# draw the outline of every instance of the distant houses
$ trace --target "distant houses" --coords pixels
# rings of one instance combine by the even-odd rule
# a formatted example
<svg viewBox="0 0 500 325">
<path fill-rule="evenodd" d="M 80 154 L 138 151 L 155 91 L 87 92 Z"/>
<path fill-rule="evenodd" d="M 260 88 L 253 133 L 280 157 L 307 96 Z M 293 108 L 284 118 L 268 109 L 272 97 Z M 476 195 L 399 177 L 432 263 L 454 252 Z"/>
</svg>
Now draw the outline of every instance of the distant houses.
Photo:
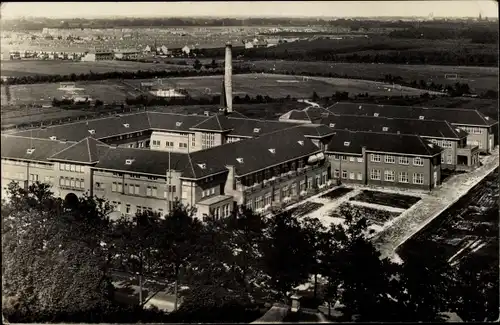
<svg viewBox="0 0 500 325">
<path fill-rule="evenodd" d="M 88 62 L 101 61 L 113 60 L 114 58 L 114 53 L 110 51 L 94 51 L 86 54 L 81 60 L 82 61 Z"/>
</svg>

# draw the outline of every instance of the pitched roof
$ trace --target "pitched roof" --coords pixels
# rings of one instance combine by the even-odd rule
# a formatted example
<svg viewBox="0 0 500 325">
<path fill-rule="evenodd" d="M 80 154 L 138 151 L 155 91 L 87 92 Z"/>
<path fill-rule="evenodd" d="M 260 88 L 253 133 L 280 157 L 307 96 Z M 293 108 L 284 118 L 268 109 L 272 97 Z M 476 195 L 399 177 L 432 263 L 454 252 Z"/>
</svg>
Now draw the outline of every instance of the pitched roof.
<svg viewBox="0 0 500 325">
<path fill-rule="evenodd" d="M 223 171 L 223 167 L 228 166 L 234 166 L 236 175 L 240 176 L 260 170 L 292 160 L 321 152 L 321 149 L 316 146 L 310 139 L 305 138 L 302 132 L 296 127 L 292 127 L 263 135 L 257 138 L 244 140 L 223 145 L 200 151 L 194 152 L 190 154 L 190 161 L 193 167 L 192 175 L 183 174 L 183 177 L 198 178 Z M 203 169 L 199 165 L 206 167 Z M 272 153 L 270 149 L 274 149 Z"/>
<path fill-rule="evenodd" d="M 231 124 L 226 116 L 222 114 L 216 114 L 201 122 L 191 127 L 191 130 L 203 130 L 219 132 L 228 132 L 232 130 L 233 128 Z"/>
<path fill-rule="evenodd" d="M 433 108 L 406 106 L 386 105 L 359 103 L 340 102 L 328 107 L 328 110 L 333 113 L 338 114 L 361 115 L 374 116 L 374 114 L 385 117 L 417 119 L 421 117 L 425 119 L 447 121 L 454 124 L 485 126 L 491 126 L 499 122 L 475 110 L 469 109 L 447 108 Z"/>
<path fill-rule="evenodd" d="M 328 126 L 323 124 L 303 124 L 298 127 L 299 130 L 303 131 L 304 136 L 314 137 L 318 138 L 322 138 L 333 135 L 336 132 Z"/>
<path fill-rule="evenodd" d="M 48 139 L 54 135 L 57 139 L 62 139 L 70 141 L 79 141 L 91 135 L 98 139 L 102 139 L 118 135 L 146 130 L 150 128 L 148 116 L 145 112 L 131 114 L 117 115 L 103 118 L 88 120 L 83 120 L 71 123 L 49 126 L 43 129 L 40 128 L 26 131 L 22 131 L 15 134 L 20 136 L 42 138 Z M 92 130 L 93 134 L 90 133 Z"/>
<path fill-rule="evenodd" d="M 391 134 L 374 132 L 357 132 L 341 130 L 337 130 L 335 134 L 327 145 L 325 152 L 338 152 L 360 154 L 362 153 L 362 147 L 365 147 L 367 151 L 385 152 L 399 154 L 403 154 L 423 156 L 433 156 L 439 154 L 443 149 L 416 135 Z"/>
<path fill-rule="evenodd" d="M 22 159 L 40 161 L 46 161 L 49 157 L 58 152 L 65 149 L 74 144 L 73 142 L 63 142 L 46 139 L 35 139 L 10 135 L 1 135 L 1 157 L 3 158 Z M 29 148 L 34 148 L 35 150 L 30 154 L 26 153 Z"/>
<path fill-rule="evenodd" d="M 448 121 L 408 119 L 381 117 L 351 115 L 340 115 L 332 114 L 327 117 L 322 118 L 321 123 L 328 126 L 333 129 L 338 130 L 363 131 L 384 132 L 406 134 L 416 134 L 422 136 L 453 139 L 460 139 L 467 136 L 466 132 L 457 128 L 452 126 Z"/>
<path fill-rule="evenodd" d="M 281 130 L 290 128 L 295 126 L 299 124 L 286 123 L 277 121 L 262 120 L 245 118 L 229 117 L 228 120 L 233 130 L 231 131 L 230 135 L 234 136 L 249 137 L 257 137 L 269 133 Z"/>
<path fill-rule="evenodd" d="M 56 153 L 49 158 L 49 160 L 56 160 L 69 161 L 90 164 L 97 163 L 99 160 L 97 145 L 109 146 L 89 136 L 79 142 L 72 145 Z"/>
<path fill-rule="evenodd" d="M 97 168 L 127 172 L 131 172 L 165 176 L 170 165 L 171 170 L 181 171 L 185 169 L 188 159 L 188 155 L 181 153 L 170 153 L 163 151 L 158 151 L 145 149 L 103 146 L 98 146 L 99 154 L 99 162 L 94 166 Z M 126 164 L 127 159 L 132 160 L 131 164 Z"/>
<path fill-rule="evenodd" d="M 320 107 L 309 106 L 301 110 L 294 109 L 280 116 L 279 120 L 292 120 L 307 121 L 313 123 L 317 122 L 319 120 L 324 116 L 329 114 L 329 111 L 325 109 Z"/>
</svg>

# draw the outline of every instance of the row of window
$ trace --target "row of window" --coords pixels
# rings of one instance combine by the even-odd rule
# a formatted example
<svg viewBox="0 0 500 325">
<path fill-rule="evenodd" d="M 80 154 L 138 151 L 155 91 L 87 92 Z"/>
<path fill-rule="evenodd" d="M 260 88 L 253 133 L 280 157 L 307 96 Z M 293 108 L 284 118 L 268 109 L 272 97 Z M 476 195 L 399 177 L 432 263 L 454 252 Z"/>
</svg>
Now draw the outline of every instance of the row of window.
<svg viewBox="0 0 500 325">
<path fill-rule="evenodd" d="M 66 171 L 83 173 L 84 171 L 84 166 L 82 165 L 66 164 L 60 163 L 59 166 L 60 171 Z"/>
<path fill-rule="evenodd" d="M 129 148 L 143 148 L 145 147 L 145 143 L 141 141 L 137 143 L 133 143 L 129 144 Z"/>
<path fill-rule="evenodd" d="M 122 211 L 121 204 L 121 202 L 113 201 L 112 202 L 112 206 L 114 207 L 115 211 L 122 212 L 126 214 L 132 214 L 132 208 L 130 204 L 126 204 L 125 207 L 124 211 Z M 155 210 L 153 208 L 149 207 L 140 206 L 136 206 L 135 213 L 141 213 L 147 211 L 152 211 L 160 213 L 163 217 L 164 212 L 164 208 L 159 208 Z M 173 207 L 173 203 L 175 202 L 167 202 L 169 203 L 165 207 L 167 211 L 170 211 Z"/>
<path fill-rule="evenodd" d="M 225 204 L 224 206 L 218 207 L 214 209 L 213 210 L 212 214 L 216 221 L 217 220 L 221 218 L 229 217 L 231 213 L 230 204 Z M 206 218 L 207 217 L 203 218 L 206 219 Z"/>
<path fill-rule="evenodd" d="M 394 171 L 390 170 L 385 170 L 384 173 L 384 181 L 393 182 L 395 182 L 396 178 L 395 176 L 396 174 Z M 413 184 L 422 185 L 424 184 L 424 177 L 423 173 L 413 173 Z M 373 180 L 381 180 L 381 170 L 377 169 L 372 169 L 370 172 L 370 179 Z M 403 183 L 409 183 L 409 176 L 408 172 L 399 172 L 398 182 Z"/>
<path fill-rule="evenodd" d="M 253 199 L 249 199 L 246 204 L 247 209 L 262 209 L 267 206 L 271 205 L 272 202 L 280 202 L 280 198 L 288 198 L 297 195 L 301 192 L 305 191 L 309 188 L 311 188 L 315 185 L 318 186 L 325 185 L 328 179 L 328 175 L 326 171 L 321 174 L 315 175 L 315 178 L 308 178 L 306 184 L 306 180 L 301 180 L 298 189 L 300 192 L 297 191 L 297 183 L 293 183 L 289 185 L 284 186 L 280 189 L 276 189 L 273 196 L 271 192 L 266 193 L 264 196 L 259 196 L 255 198 L 255 202 Z"/>
<path fill-rule="evenodd" d="M 227 139 L 227 143 L 230 143 L 240 141 L 240 138 L 234 137 L 228 137 Z"/>
<path fill-rule="evenodd" d="M 444 140 L 430 139 L 430 142 L 435 144 L 443 148 L 452 148 L 452 141 Z"/>
<path fill-rule="evenodd" d="M 363 177 L 361 172 L 356 173 L 352 172 L 348 172 L 347 170 L 342 170 L 342 178 L 344 179 L 348 179 L 355 180 L 355 179 L 359 180 L 363 180 Z M 340 172 L 338 169 L 335 169 L 334 172 L 334 178 L 339 178 Z"/>
<path fill-rule="evenodd" d="M 62 187 L 68 187 L 74 189 L 80 189 L 80 190 L 85 188 L 84 181 L 84 179 L 73 178 L 65 177 L 60 177 L 59 184 Z"/>
<path fill-rule="evenodd" d="M 384 157 L 384 162 L 387 163 L 395 164 L 396 162 L 396 156 L 386 155 Z M 414 157 L 413 160 L 413 165 L 416 166 L 424 166 L 424 160 L 420 157 Z M 381 162 L 381 155 L 379 154 L 372 154 L 370 155 L 371 159 L 371 162 Z M 409 165 L 409 158 L 407 157 L 399 157 L 399 164 L 405 165 Z"/>
<path fill-rule="evenodd" d="M 483 129 L 478 127 L 459 127 L 462 129 L 467 132 L 471 134 L 482 134 Z"/>
<path fill-rule="evenodd" d="M 359 163 L 363 163 L 364 160 L 363 157 L 350 157 L 343 155 L 342 156 L 338 155 L 334 155 L 334 160 L 338 160 L 342 159 L 342 161 L 348 161 L 353 162 L 357 161 Z"/>
<path fill-rule="evenodd" d="M 212 195 L 216 194 L 215 193 L 215 188 L 210 188 L 212 189 L 203 190 L 202 193 L 202 198 Z"/>
<path fill-rule="evenodd" d="M 202 133 L 202 149 L 210 148 L 214 146 L 215 144 L 215 133 Z"/>
<path fill-rule="evenodd" d="M 124 185 L 128 190 L 128 194 L 139 195 L 140 193 L 140 185 L 134 184 L 129 184 L 125 183 Z M 146 196 L 154 197 L 158 197 L 158 191 L 157 187 L 151 186 L 146 186 Z M 114 192 L 119 192 L 119 193 L 123 192 L 123 188 L 122 183 L 114 182 L 113 181 L 111 191 Z M 164 190 L 164 198 L 167 198 L 167 193 L 176 193 L 176 185 L 169 185 L 166 192 Z M 100 183 L 101 182 L 96 182 L 96 189 L 104 189 L 104 184 Z"/>
</svg>

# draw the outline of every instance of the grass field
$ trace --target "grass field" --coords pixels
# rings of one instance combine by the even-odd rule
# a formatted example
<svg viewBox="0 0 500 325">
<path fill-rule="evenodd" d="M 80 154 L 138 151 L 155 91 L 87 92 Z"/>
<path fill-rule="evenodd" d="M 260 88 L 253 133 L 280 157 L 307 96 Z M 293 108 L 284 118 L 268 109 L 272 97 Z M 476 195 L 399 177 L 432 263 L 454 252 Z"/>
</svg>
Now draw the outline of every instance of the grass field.
<svg viewBox="0 0 500 325">
<path fill-rule="evenodd" d="M 338 91 L 352 94 L 365 93 L 388 96 L 395 95 L 418 95 L 426 91 L 405 87 L 401 89 L 392 89 L 392 85 L 385 84 L 385 83 L 362 80 L 335 78 L 312 77 L 306 78 L 286 75 L 268 74 L 241 74 L 233 76 L 233 95 L 242 97 L 246 95 L 253 96 L 260 95 L 274 97 L 286 97 L 287 95 L 298 98 L 311 97 L 314 91 L 320 96 L 330 96 Z M 170 78 L 164 79 L 163 84 L 165 87 L 180 88 L 185 88 L 192 97 L 220 94 L 222 80 L 222 76 L 204 76 L 202 77 Z M 137 86 L 144 80 L 126 80 Z"/>
<path fill-rule="evenodd" d="M 68 95 L 68 92 L 59 89 L 60 83 L 43 83 L 41 84 L 13 85 L 9 86 L 1 86 L 1 102 L 2 106 L 28 104 L 51 104 L 53 98 L 61 99 L 64 95 Z M 75 87 L 81 90 L 73 92 L 77 95 L 87 95 L 94 99 L 98 99 L 107 103 L 116 102 L 122 102 L 128 97 L 133 97 L 139 95 L 139 93 L 118 82 L 112 81 L 102 81 L 98 82 L 77 82 Z"/>
<path fill-rule="evenodd" d="M 81 62 L 61 61 L 57 61 L 49 60 L 45 61 L 35 60 L 25 60 L 21 61 L 17 60 L 15 61 L 1 61 L 1 72 L 2 76 L 9 76 L 16 77 L 30 75 L 53 75 L 57 74 L 61 75 L 78 74 L 85 74 L 90 72 L 99 73 L 119 71 L 156 70 L 174 70 L 189 69 L 193 67 L 161 63 L 149 63 L 122 61 Z"/>
<path fill-rule="evenodd" d="M 265 61 L 251 61 L 255 68 L 262 69 L 271 69 L 293 71 L 297 73 L 336 73 L 336 74 L 362 78 L 370 80 L 383 78 L 388 74 L 401 77 L 407 82 L 423 80 L 427 82 L 433 82 L 437 84 L 453 84 L 457 82 L 466 83 L 475 91 L 480 92 L 490 89 L 494 90 L 498 90 L 498 84 L 499 68 L 493 67 L 446 66 L 428 65 L 375 64 L 361 63 L 340 63 L 320 61 L 312 62 L 271 60 Z M 445 79 L 445 74 L 456 74 L 460 77 L 458 80 Z"/>
</svg>

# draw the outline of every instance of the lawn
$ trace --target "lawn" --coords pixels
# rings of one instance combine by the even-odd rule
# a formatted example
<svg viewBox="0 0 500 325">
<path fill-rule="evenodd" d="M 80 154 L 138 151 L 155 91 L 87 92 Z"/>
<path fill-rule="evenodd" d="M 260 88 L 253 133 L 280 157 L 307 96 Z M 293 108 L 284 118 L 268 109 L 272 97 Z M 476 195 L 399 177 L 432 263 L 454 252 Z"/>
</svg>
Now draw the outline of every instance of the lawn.
<svg viewBox="0 0 500 325">
<path fill-rule="evenodd" d="M 329 216 L 335 218 L 343 218 L 340 213 L 341 209 L 345 208 L 353 211 L 354 215 L 358 215 L 367 219 L 369 224 L 374 224 L 379 226 L 383 226 L 386 222 L 400 215 L 400 213 L 390 212 L 382 210 L 365 207 L 357 206 L 350 205 L 349 203 L 343 203 L 334 210 L 330 212 Z"/>
<path fill-rule="evenodd" d="M 317 210 L 323 206 L 323 204 L 314 202 L 306 202 L 302 204 L 289 210 L 295 217 L 301 217 L 310 213 Z"/>
<path fill-rule="evenodd" d="M 184 66 L 161 63 L 149 63 L 122 61 L 79 62 L 48 60 L 44 61 L 40 60 L 21 60 L 10 61 L 1 61 L 1 70 L 2 76 L 12 76 L 14 77 L 30 75 L 53 75 L 57 74 L 61 75 L 78 74 L 86 74 L 91 71 L 95 73 L 100 73 L 118 71 L 130 71 L 134 72 L 138 70 L 177 70 L 191 68 L 190 66 Z"/>
<path fill-rule="evenodd" d="M 421 80 L 438 84 L 453 84 L 457 82 L 466 83 L 477 92 L 482 92 L 489 89 L 498 90 L 498 82 L 499 68 L 495 67 L 448 66 L 430 65 L 379 64 L 361 63 L 341 63 L 321 61 L 310 62 L 298 61 L 267 60 L 265 61 L 251 61 L 252 65 L 259 69 L 271 69 L 293 71 L 296 73 L 333 73 L 343 76 L 362 78 L 370 80 L 384 79 L 385 75 L 400 76 L 406 81 Z M 446 74 L 458 74 L 459 80 L 444 79 Z"/>
<path fill-rule="evenodd" d="M 320 196 L 320 198 L 330 199 L 333 200 L 341 197 L 352 191 L 354 189 L 344 187 L 340 187 L 340 188 L 335 189 L 325 194 Z"/>
<path fill-rule="evenodd" d="M 399 194 L 374 191 L 367 190 L 363 190 L 361 193 L 351 198 L 349 200 L 388 206 L 403 209 L 408 209 L 422 199 L 418 197 Z"/>
<path fill-rule="evenodd" d="M 243 97 L 247 94 L 252 97 L 259 95 L 274 97 L 272 98 L 289 96 L 297 98 L 310 98 L 315 91 L 319 96 L 330 96 L 336 92 L 349 92 L 350 94 L 367 93 L 374 95 L 394 96 L 405 95 L 420 95 L 426 91 L 405 87 L 401 90 L 393 90 L 391 86 L 382 82 L 337 78 L 331 78 L 311 77 L 305 78 L 296 76 L 273 74 L 243 74 L 233 75 L 233 95 Z M 173 88 L 183 88 L 187 90 L 192 97 L 220 94 L 222 83 L 222 76 L 203 76 L 201 77 L 167 78 L 163 79 L 163 86 Z M 153 80 L 128 80 L 126 81 L 137 86 L 142 82 L 147 81 Z"/>
<path fill-rule="evenodd" d="M 11 105 L 34 104 L 50 105 L 53 98 L 61 99 L 65 95 L 71 96 L 70 92 L 59 89 L 60 83 L 42 83 L 40 84 L 12 85 L 8 86 L 1 86 L 1 102 L 2 106 Z M 139 93 L 118 82 L 112 81 L 101 81 L 97 82 L 77 82 L 74 94 L 76 96 L 88 95 L 93 99 L 98 99 L 107 103 L 116 102 L 122 102 L 128 97 L 133 97 L 139 95 Z"/>
</svg>

